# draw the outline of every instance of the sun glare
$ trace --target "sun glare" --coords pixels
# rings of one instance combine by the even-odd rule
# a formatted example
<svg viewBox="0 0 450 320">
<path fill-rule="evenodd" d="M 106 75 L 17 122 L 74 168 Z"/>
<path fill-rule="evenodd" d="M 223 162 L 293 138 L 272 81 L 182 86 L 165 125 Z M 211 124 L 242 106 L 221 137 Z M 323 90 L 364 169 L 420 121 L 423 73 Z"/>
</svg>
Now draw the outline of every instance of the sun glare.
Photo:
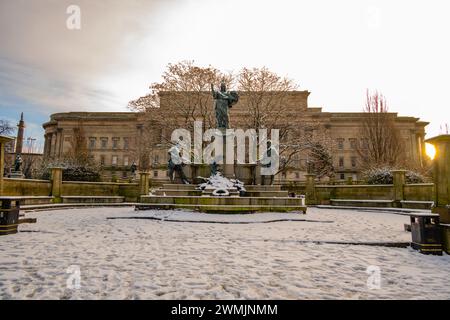
<svg viewBox="0 0 450 320">
<path fill-rule="evenodd" d="M 434 146 L 432 144 L 426 143 L 425 147 L 427 156 L 432 160 L 434 159 L 436 154 L 436 150 Z"/>
</svg>

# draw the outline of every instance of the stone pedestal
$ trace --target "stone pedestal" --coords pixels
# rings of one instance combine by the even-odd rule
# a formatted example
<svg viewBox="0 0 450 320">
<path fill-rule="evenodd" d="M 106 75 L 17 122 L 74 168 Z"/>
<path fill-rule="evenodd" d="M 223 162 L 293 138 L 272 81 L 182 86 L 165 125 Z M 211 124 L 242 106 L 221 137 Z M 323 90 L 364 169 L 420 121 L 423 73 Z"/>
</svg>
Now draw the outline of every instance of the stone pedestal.
<svg viewBox="0 0 450 320">
<path fill-rule="evenodd" d="M 402 205 L 401 201 L 404 200 L 404 186 L 406 182 L 406 170 L 392 170 L 394 189 L 394 206 L 397 207 L 401 208 L 403 206 Z"/>
<path fill-rule="evenodd" d="M 317 204 L 317 202 L 315 190 L 315 181 L 316 175 L 314 174 L 307 174 L 305 175 L 306 179 L 306 204 L 308 205 L 312 205 Z"/>
<path fill-rule="evenodd" d="M 51 175 L 52 191 L 52 195 L 54 198 L 54 202 L 59 203 L 61 202 L 62 188 L 62 173 L 63 169 L 60 167 L 54 167 L 52 168 L 51 169 Z"/>
<path fill-rule="evenodd" d="M 149 179 L 150 173 L 148 172 L 141 172 L 140 175 L 140 180 L 139 184 L 140 188 L 140 195 L 148 195 L 149 193 Z"/>
<path fill-rule="evenodd" d="M 450 224 L 450 135 L 442 135 L 427 140 L 427 142 L 435 146 L 436 152 L 435 158 L 433 162 L 433 177 L 435 185 L 435 193 L 434 198 L 435 204 L 435 208 L 433 208 L 433 212 L 439 214 L 441 223 Z"/>
<path fill-rule="evenodd" d="M 5 144 L 14 139 L 4 136 L 0 136 L 0 195 L 4 194 L 3 193 L 3 186 L 4 168 L 4 162 L 5 148 Z"/>
<path fill-rule="evenodd" d="M 442 135 L 427 140 L 427 142 L 435 146 L 436 152 L 435 158 L 433 162 L 433 178 L 435 185 L 435 193 L 434 198 L 435 206 L 432 211 L 440 216 L 442 242 L 444 250 L 450 255 L 450 135 Z"/>
<path fill-rule="evenodd" d="M 25 178 L 24 173 L 23 175 L 22 171 L 11 171 L 10 176 L 10 178 L 21 179 Z"/>
</svg>

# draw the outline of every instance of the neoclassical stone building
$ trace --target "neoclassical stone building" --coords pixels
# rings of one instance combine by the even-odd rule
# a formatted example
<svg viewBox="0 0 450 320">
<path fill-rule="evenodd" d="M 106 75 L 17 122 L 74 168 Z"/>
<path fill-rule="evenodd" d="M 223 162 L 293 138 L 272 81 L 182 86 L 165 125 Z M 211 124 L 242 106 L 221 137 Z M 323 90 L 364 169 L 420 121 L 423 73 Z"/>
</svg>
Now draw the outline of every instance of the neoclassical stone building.
<svg viewBox="0 0 450 320">
<path fill-rule="evenodd" d="M 104 168 L 103 173 L 104 179 L 108 180 L 114 177 L 118 179 L 129 177 L 131 164 L 134 162 L 139 165 L 141 150 L 140 146 L 151 141 L 153 148 L 145 155 L 152 169 L 152 179 L 167 179 L 165 167 L 167 163 L 167 140 L 171 133 L 166 130 L 163 122 L 169 123 L 179 116 L 170 102 L 172 98 L 170 94 L 166 93 L 160 96 L 160 108 L 149 113 L 129 112 L 78 112 L 58 113 L 51 115 L 50 121 L 44 124 L 45 136 L 44 158 L 48 160 L 60 158 L 71 149 L 76 134 L 83 133 L 91 157 Z M 289 93 L 283 116 L 284 121 L 294 124 L 301 130 L 307 123 L 317 123 L 324 127 L 327 135 L 336 142 L 333 152 L 333 160 L 336 174 L 334 179 L 341 180 L 350 178 L 358 179 L 360 171 L 358 160 L 357 145 L 362 143 L 360 133 L 365 113 L 325 112 L 320 108 L 308 107 L 309 91 L 295 91 Z M 392 116 L 404 142 L 407 157 L 410 163 L 421 166 L 425 152 L 424 136 L 427 123 L 415 117 L 400 117 L 393 112 Z M 306 157 L 301 155 L 296 157 L 287 171 L 276 176 L 276 182 L 302 181 L 306 172 Z M 248 117 L 245 107 L 246 96 L 243 92 L 240 100 L 230 111 L 230 122 L 232 128 L 241 128 L 244 117 Z M 211 99 L 210 107 L 212 112 L 213 104 Z"/>
</svg>

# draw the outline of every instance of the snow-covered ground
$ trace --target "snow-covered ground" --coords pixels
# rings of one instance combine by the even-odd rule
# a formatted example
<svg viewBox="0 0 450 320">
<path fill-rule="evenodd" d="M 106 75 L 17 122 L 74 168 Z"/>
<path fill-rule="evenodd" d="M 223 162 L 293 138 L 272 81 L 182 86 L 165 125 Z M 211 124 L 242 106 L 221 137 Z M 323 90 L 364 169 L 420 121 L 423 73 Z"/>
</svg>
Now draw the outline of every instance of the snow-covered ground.
<svg viewBox="0 0 450 320">
<path fill-rule="evenodd" d="M 403 231 L 403 224 L 408 222 L 408 217 L 388 213 L 329 210 L 310 208 L 307 215 L 291 213 L 272 213 L 249 215 L 215 215 L 178 211 L 135 211 L 131 208 L 93 208 L 27 213 L 26 217 L 38 217 L 38 223 L 22 225 L 18 234 L 0 238 L 0 299 L 248 299 L 450 299 L 450 256 L 428 256 L 419 254 L 411 249 L 339 244 L 322 244 L 303 242 L 307 240 L 353 242 L 399 241 L 404 242 L 410 241 L 411 234 Z M 107 219 L 107 217 L 127 217 L 148 216 L 161 218 L 166 220 Z M 377 290 L 376 275 L 366 273 L 368 269 L 379 268 L 381 283 Z M 289 221 L 267 222 L 281 219 L 305 219 L 313 221 Z M 78 267 L 80 272 L 80 289 L 75 288 Z M 177 222 L 167 220 L 191 221 Z"/>
</svg>

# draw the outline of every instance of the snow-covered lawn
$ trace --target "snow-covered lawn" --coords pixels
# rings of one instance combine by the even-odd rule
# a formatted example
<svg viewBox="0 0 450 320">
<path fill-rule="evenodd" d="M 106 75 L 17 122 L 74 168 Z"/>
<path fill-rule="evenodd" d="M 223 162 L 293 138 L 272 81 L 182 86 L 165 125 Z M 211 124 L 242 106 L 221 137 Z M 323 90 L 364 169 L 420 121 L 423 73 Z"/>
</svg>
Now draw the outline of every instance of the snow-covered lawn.
<svg viewBox="0 0 450 320">
<path fill-rule="evenodd" d="M 409 242 L 411 234 L 403 231 L 403 224 L 408 222 L 408 217 L 388 213 L 329 210 L 310 208 L 307 215 L 291 213 L 272 213 L 249 215 L 215 215 L 178 211 L 135 211 L 131 208 L 93 208 L 28 213 L 26 217 L 38 217 L 38 223 L 22 225 L 18 234 L 0 238 L 0 299 L 239 299 L 395 299 L 450 299 L 450 256 L 424 256 L 408 248 L 391 248 L 372 246 L 309 243 L 304 240 L 367 242 Z M 368 289 L 367 282 L 369 275 L 366 271 L 369 266 L 380 267 L 381 285 L 380 289 Z M 81 289 L 67 288 L 67 280 L 74 279 L 78 267 L 80 271 Z M 126 217 L 147 216 L 163 218 L 167 221 L 124 219 L 107 219 L 107 217 Z M 305 219 L 317 221 L 288 221 L 260 223 L 280 219 Z M 175 222 L 166 220 L 188 220 L 193 222 Z M 209 223 L 206 221 L 235 223 Z M 234 222 L 255 222 L 238 224 Z"/>
</svg>

